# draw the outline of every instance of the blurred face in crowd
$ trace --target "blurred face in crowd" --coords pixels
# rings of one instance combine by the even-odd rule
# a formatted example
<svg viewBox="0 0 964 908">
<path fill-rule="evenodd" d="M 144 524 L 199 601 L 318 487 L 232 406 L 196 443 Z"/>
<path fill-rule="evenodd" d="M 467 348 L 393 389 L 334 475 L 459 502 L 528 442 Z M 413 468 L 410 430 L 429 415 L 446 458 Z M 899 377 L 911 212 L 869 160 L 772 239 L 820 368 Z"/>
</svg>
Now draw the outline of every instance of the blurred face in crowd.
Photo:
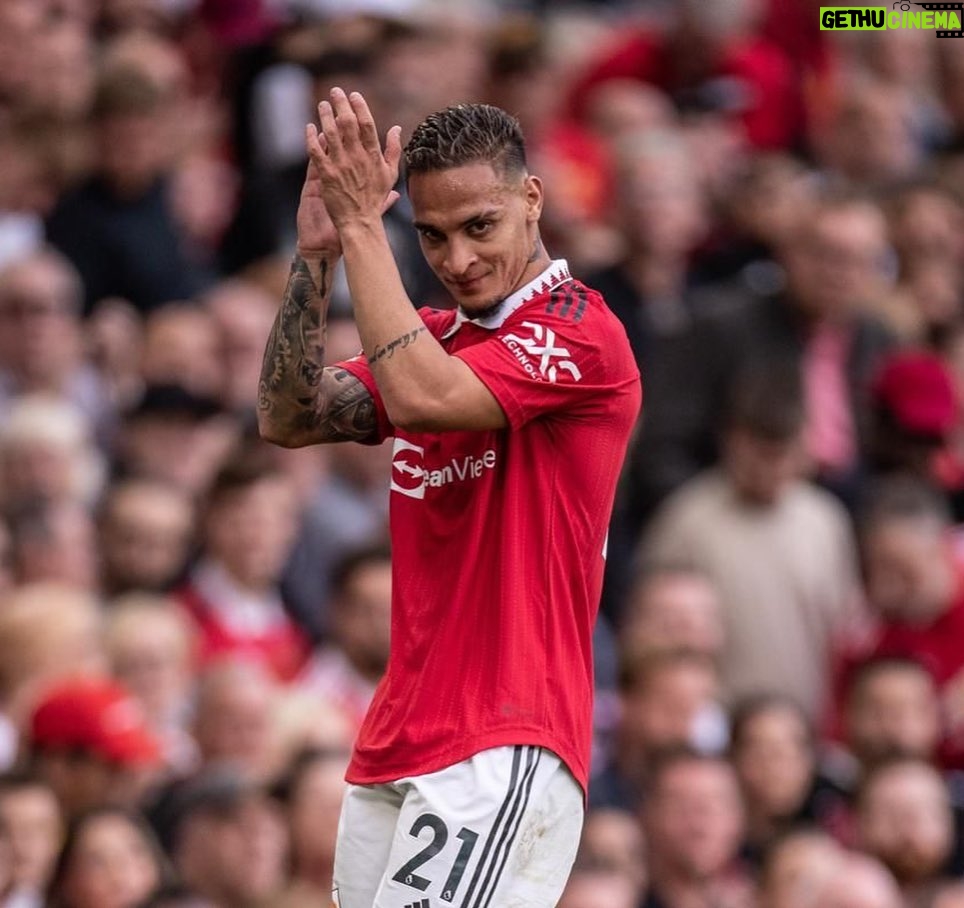
<svg viewBox="0 0 964 908">
<path fill-rule="evenodd" d="M 124 466 L 130 473 L 176 486 L 191 496 L 198 496 L 206 490 L 236 437 L 237 427 L 233 422 L 220 417 L 198 418 L 184 414 L 146 414 L 131 418 L 122 426 L 121 457 Z"/>
<path fill-rule="evenodd" d="M 924 668 L 912 665 L 889 664 L 879 666 L 859 679 L 847 700 L 845 716 L 847 742 L 854 755 L 866 766 L 887 757 L 900 756 L 931 760 L 941 737 L 941 721 L 937 689 L 931 676 Z"/>
<path fill-rule="evenodd" d="M 160 884 L 160 871 L 153 851 L 143 832 L 128 819 L 119 814 L 108 813 L 94 817 L 85 822 L 64 879 L 63 891 L 70 908 L 135 908 Z"/>
<path fill-rule="evenodd" d="M 346 789 L 344 778 L 346 761 L 339 758 L 320 758 L 303 771 L 294 788 L 288 810 L 288 816 L 292 857 L 296 874 L 312 877 L 312 870 L 319 869 L 324 873 L 330 874 L 334 862 L 335 844 L 342 800 Z"/>
<path fill-rule="evenodd" d="M 886 619 L 924 625 L 931 623 L 950 606 L 956 582 L 944 528 L 939 520 L 926 518 L 894 518 L 880 521 L 865 533 L 862 543 L 867 595 L 873 607 Z"/>
<path fill-rule="evenodd" d="M 21 583 L 57 582 L 83 589 L 96 589 L 99 572 L 98 556 L 94 523 L 87 511 L 79 505 L 71 502 L 64 502 L 49 506 L 43 517 L 38 520 L 36 525 L 22 530 L 15 539 L 15 569 Z"/>
<path fill-rule="evenodd" d="M 276 691 L 268 675 L 255 664 L 239 663 L 213 665 L 200 680 L 194 732 L 204 764 L 228 764 L 254 777 L 261 777 L 270 766 L 274 751 L 272 714 L 276 701 Z"/>
<path fill-rule="evenodd" d="M 206 310 L 189 304 L 173 303 L 152 313 L 146 320 L 141 373 L 148 384 L 177 384 L 198 395 L 217 398 L 222 394 L 224 382 L 220 341 L 217 324 Z"/>
<path fill-rule="evenodd" d="M 269 900 L 280 888 L 284 880 L 287 844 L 283 823 L 276 809 L 263 795 L 252 793 L 232 809 L 218 813 L 212 812 L 199 813 L 185 822 L 175 854 L 175 863 L 184 880 L 191 888 L 220 905 L 270 904 Z"/>
<path fill-rule="evenodd" d="M 63 823 L 56 797 L 50 788 L 38 782 L 0 789 L 0 824 L 7 830 L 13 854 L 13 878 L 16 885 L 34 892 L 44 891 L 62 842 Z"/>
<path fill-rule="evenodd" d="M 858 802 L 857 813 L 857 833 L 862 848 L 882 861 L 901 883 L 915 883 L 929 879 L 939 874 L 952 848 L 954 831 L 948 792 L 938 771 L 926 763 L 902 762 L 877 771 L 869 781 Z"/>
<path fill-rule="evenodd" d="M 748 811 L 752 815 L 775 819 L 789 818 L 800 810 L 810 790 L 815 766 L 809 730 L 803 716 L 789 704 L 775 704 L 764 708 L 745 721 L 738 741 L 734 741 L 733 762 L 741 782 Z"/>
<path fill-rule="evenodd" d="M 622 877 L 634 883 L 637 890 L 641 892 L 645 887 L 647 875 L 642 829 L 638 820 L 634 815 L 622 810 L 604 808 L 592 810 L 586 817 L 575 867 L 591 872 Z"/>
<path fill-rule="evenodd" d="M 164 136 L 167 120 L 162 107 L 155 110 L 146 110 L 141 113 L 112 113 L 102 116 L 97 125 L 98 162 L 102 174 L 118 195 L 136 197 L 145 192 L 162 173 L 168 162 L 167 144 Z"/>
<path fill-rule="evenodd" d="M 845 856 L 841 846 L 826 834 L 815 832 L 805 832 L 791 835 L 775 846 L 768 856 L 761 879 L 760 902 L 759 908 L 813 908 L 815 893 L 832 878 Z"/>
<path fill-rule="evenodd" d="M 619 196 L 621 203 L 620 219 L 623 230 L 633 251 L 659 260 L 668 259 L 674 261 L 689 254 L 698 243 L 705 229 L 705 224 L 699 180 L 680 136 L 670 133 L 649 140 L 657 144 L 647 152 L 638 155 L 625 165 Z"/>
<path fill-rule="evenodd" d="M 594 871 L 576 871 L 571 875 L 557 908 L 635 908 L 639 903 L 639 893 L 631 880 L 617 873 Z"/>
<path fill-rule="evenodd" d="M 220 331 L 223 360 L 225 367 L 225 392 L 227 405 L 233 409 L 254 408 L 255 404 L 264 348 L 273 323 L 277 307 L 275 299 L 256 285 L 239 281 L 229 281 L 214 290 L 204 301 L 212 313 Z M 336 362 L 343 358 L 333 350 L 331 324 L 329 324 L 328 345 L 329 362 Z M 354 355 L 360 348 L 360 344 L 348 355 Z"/>
<path fill-rule="evenodd" d="M 736 854 L 743 832 L 743 810 L 737 780 L 730 766 L 723 761 L 687 759 L 677 762 L 661 771 L 644 808 L 644 826 L 650 846 L 653 876 L 661 874 L 693 882 L 705 882 L 725 870 Z"/>
<path fill-rule="evenodd" d="M 682 572 L 677 573 L 665 572 L 641 578 L 632 591 L 627 606 L 621 638 L 627 646 L 641 651 L 685 649 L 714 656 L 722 651 L 724 634 L 719 598 L 710 580 L 697 574 Z"/>
<path fill-rule="evenodd" d="M 255 590 L 262 590 L 277 583 L 293 543 L 298 524 L 298 511 L 291 484 L 282 474 L 263 477 L 248 486 L 227 491 L 210 505 L 205 524 L 205 547 L 208 554 L 223 565 L 240 584 Z"/>
<path fill-rule="evenodd" d="M 188 496 L 180 489 L 158 483 L 134 480 L 117 485 L 109 492 L 101 527 L 101 547 L 105 585 L 112 594 L 129 590 L 162 591 L 177 579 L 187 560 L 193 531 L 193 507 Z"/>
<path fill-rule="evenodd" d="M 0 274 L 0 364 L 12 372 L 25 390 L 48 390 L 59 391 L 62 380 L 77 364 L 80 352 L 79 327 L 79 288 L 68 264 L 58 256 L 39 253 L 8 266 Z"/>
<path fill-rule="evenodd" d="M 798 436 L 787 440 L 775 440 L 762 437 L 746 429 L 734 427 L 727 432 L 724 441 L 723 463 L 727 474 L 735 490 L 744 503 L 756 507 L 769 507 L 775 505 L 791 483 L 800 477 L 803 471 L 805 459 L 802 437 Z"/>
<path fill-rule="evenodd" d="M 651 752 L 668 747 L 692 744 L 698 731 L 698 723 L 715 709 L 718 693 L 718 681 L 714 667 L 708 660 L 687 657 L 661 659 L 643 670 L 642 677 L 623 693 L 620 736 L 633 746 L 632 751 Z"/>
<path fill-rule="evenodd" d="M 899 201 L 891 223 L 891 238 L 906 267 L 912 268 L 923 260 L 937 260 L 946 266 L 959 263 L 964 252 L 964 214 L 959 203 L 948 193 L 935 188 L 919 188 L 904 194 Z"/>
<path fill-rule="evenodd" d="M 832 876 L 818 891 L 812 904 L 825 908 L 906 908 L 899 889 L 892 876 L 878 861 L 851 852 L 838 866 Z"/>
<path fill-rule="evenodd" d="M 94 86 L 94 57 L 89 32 L 85 25 L 76 21 L 66 20 L 44 29 L 38 49 L 44 60 L 44 78 L 38 81 L 37 103 L 47 113 L 59 120 L 69 120 L 84 116 L 91 100 Z"/>
<path fill-rule="evenodd" d="M 155 727 L 163 727 L 178 718 L 184 709 L 193 681 L 191 629 L 173 603 L 163 599 L 139 601 L 113 605 L 106 637 L 106 644 L 113 674 L 140 702 Z"/>
<path fill-rule="evenodd" d="M 360 565 L 350 576 L 336 604 L 336 634 L 340 646 L 356 669 L 366 676 L 377 680 L 383 673 L 388 661 L 390 638 L 392 574 L 391 561 L 373 560 Z"/>
<path fill-rule="evenodd" d="M 884 284 L 886 259 L 888 251 L 885 220 L 878 209 L 869 205 L 855 204 L 844 207 L 820 208 L 802 226 L 781 251 L 787 271 L 789 286 L 796 306 L 807 317 L 814 320 L 846 319 L 861 307 L 872 301 Z"/>
<path fill-rule="evenodd" d="M 92 753 L 72 753 L 51 750 L 41 752 L 36 759 L 36 767 L 39 774 L 56 794 L 65 816 L 75 817 L 87 811 L 107 804 L 134 809 L 157 778 L 157 771 L 152 767 L 114 763 Z"/>
</svg>

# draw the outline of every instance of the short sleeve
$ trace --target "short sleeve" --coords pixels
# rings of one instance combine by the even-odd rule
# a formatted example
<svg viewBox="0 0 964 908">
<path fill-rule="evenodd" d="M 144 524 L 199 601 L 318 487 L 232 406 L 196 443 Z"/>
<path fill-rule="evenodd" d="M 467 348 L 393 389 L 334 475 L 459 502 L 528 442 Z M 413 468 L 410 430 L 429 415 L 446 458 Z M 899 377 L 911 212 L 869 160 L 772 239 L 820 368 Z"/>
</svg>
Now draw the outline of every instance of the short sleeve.
<svg viewBox="0 0 964 908">
<path fill-rule="evenodd" d="M 607 410 L 616 396 L 638 394 L 639 376 L 623 327 L 599 299 L 588 311 L 574 308 L 586 317 L 566 317 L 552 311 L 544 302 L 527 305 L 484 341 L 454 353 L 465 362 L 496 398 L 514 429 L 544 414 L 564 411 L 573 415 L 590 415 Z"/>
<path fill-rule="evenodd" d="M 381 395 L 378 389 L 364 353 L 359 354 L 347 360 L 336 363 L 334 367 L 343 369 L 362 382 L 371 395 L 375 409 L 377 428 L 377 435 L 361 443 L 372 445 L 379 445 L 386 439 L 395 435 L 394 427 L 389 418 Z"/>
</svg>

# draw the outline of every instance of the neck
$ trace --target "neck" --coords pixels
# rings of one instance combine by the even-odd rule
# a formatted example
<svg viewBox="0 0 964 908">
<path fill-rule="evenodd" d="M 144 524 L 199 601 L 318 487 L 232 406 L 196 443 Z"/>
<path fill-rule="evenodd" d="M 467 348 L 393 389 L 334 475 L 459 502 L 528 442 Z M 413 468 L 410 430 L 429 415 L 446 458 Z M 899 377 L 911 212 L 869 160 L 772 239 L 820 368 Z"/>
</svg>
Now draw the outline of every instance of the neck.
<svg viewBox="0 0 964 908">
<path fill-rule="evenodd" d="M 299 863 L 293 878 L 298 885 L 317 890 L 326 893 L 331 893 L 333 873 L 333 856 L 307 856 Z"/>
</svg>

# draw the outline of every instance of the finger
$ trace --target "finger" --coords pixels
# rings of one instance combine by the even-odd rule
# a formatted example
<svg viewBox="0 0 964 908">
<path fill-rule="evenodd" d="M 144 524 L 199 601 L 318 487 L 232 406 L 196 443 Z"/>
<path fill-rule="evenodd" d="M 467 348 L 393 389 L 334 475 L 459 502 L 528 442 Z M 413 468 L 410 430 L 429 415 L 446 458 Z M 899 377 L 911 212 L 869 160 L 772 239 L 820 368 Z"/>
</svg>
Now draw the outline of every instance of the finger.
<svg viewBox="0 0 964 908">
<path fill-rule="evenodd" d="M 325 137 L 319 133 L 318 128 L 312 123 L 308 123 L 305 129 L 305 136 L 306 148 L 309 158 L 312 162 L 317 158 L 323 157 L 326 151 L 327 143 Z"/>
<path fill-rule="evenodd" d="M 393 181 L 397 179 L 402 151 L 401 140 L 401 126 L 396 125 L 390 128 L 386 136 L 386 144 L 384 157 L 393 175 Z"/>
<path fill-rule="evenodd" d="M 381 214 L 385 214 L 395 203 L 400 197 L 400 193 L 392 189 L 387 195 L 381 209 Z"/>
<path fill-rule="evenodd" d="M 381 151 L 378 139 L 378 135 L 373 116 L 364 98 L 360 92 L 354 91 L 349 96 L 349 101 L 353 110 L 358 123 L 360 139 L 363 146 L 367 151 Z"/>
<path fill-rule="evenodd" d="M 343 145 L 353 144 L 359 137 L 359 124 L 354 110 L 345 92 L 340 87 L 334 87 L 330 93 L 331 101 L 340 135 Z"/>
<path fill-rule="evenodd" d="M 334 158 L 340 156 L 342 149 L 342 144 L 338 126 L 335 119 L 335 113 L 330 102 L 326 101 L 321 101 L 318 106 L 318 110 L 321 133 L 326 141 L 326 150 L 328 158 Z"/>
</svg>

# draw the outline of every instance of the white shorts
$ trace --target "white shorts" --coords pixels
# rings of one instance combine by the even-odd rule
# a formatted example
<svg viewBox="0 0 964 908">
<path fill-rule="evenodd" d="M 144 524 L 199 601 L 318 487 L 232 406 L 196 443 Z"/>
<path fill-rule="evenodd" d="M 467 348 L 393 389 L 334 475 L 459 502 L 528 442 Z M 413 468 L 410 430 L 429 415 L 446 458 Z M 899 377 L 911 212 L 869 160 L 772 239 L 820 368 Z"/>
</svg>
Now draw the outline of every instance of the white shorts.
<svg viewBox="0 0 964 908">
<path fill-rule="evenodd" d="M 554 908 L 560 898 L 576 855 L 583 821 L 583 792 L 571 773 L 553 752 L 534 746 L 509 746 L 484 750 L 467 760 L 431 774 L 404 778 L 391 783 L 348 786 L 340 818 L 334 869 L 334 903 L 337 908 L 514 908 Z"/>
</svg>

